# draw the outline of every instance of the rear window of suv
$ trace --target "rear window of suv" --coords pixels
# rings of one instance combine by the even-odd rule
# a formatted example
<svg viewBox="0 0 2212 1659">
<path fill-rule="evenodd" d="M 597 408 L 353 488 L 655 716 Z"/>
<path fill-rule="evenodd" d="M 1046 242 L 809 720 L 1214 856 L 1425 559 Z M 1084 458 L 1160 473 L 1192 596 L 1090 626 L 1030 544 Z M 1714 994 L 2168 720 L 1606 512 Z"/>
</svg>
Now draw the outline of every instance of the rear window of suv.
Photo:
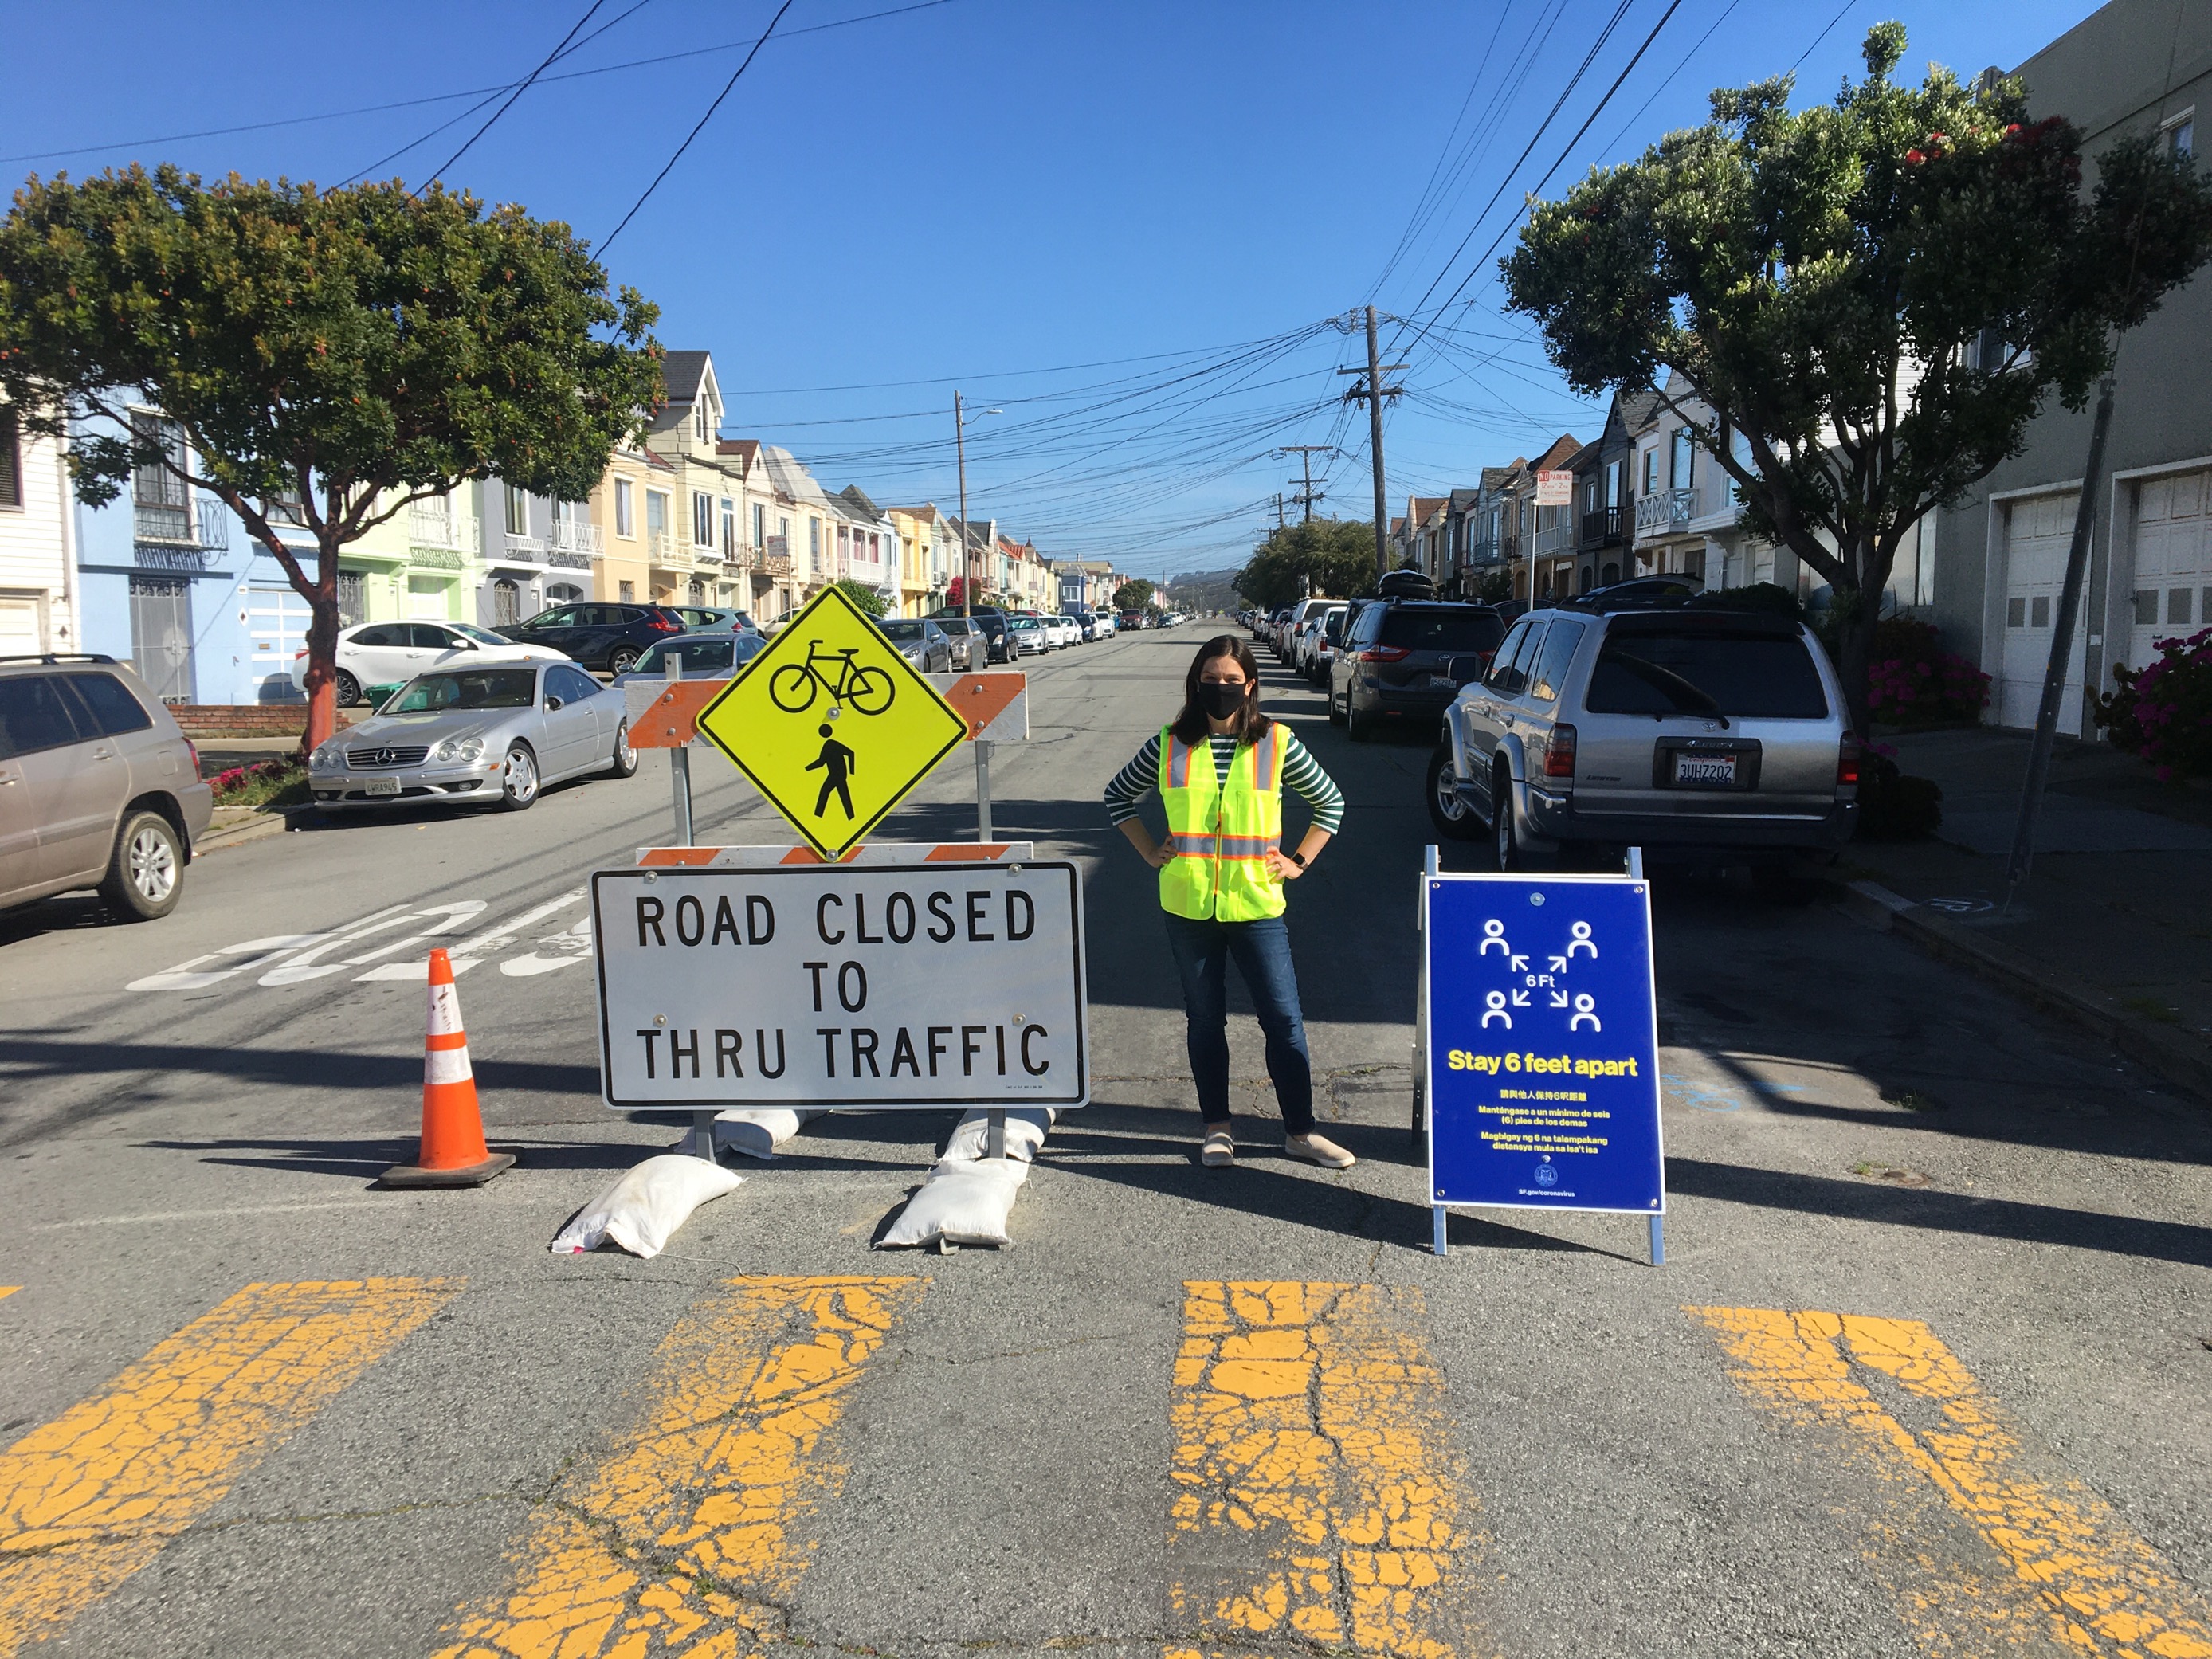
<svg viewBox="0 0 2212 1659">
<path fill-rule="evenodd" d="M 1496 612 L 1481 610 L 1413 609 L 1393 606 L 1386 610 L 1376 643 L 1407 650 L 1450 653 L 1492 651 L 1500 643 L 1505 628 Z"/>
<path fill-rule="evenodd" d="M 1605 639 L 1583 702 L 1591 713 L 1645 714 L 1718 714 L 1751 718 L 1824 718 L 1830 711 L 1820 677 L 1804 641 L 1797 636 L 1700 630 L 1641 629 L 1613 632 Z"/>
</svg>

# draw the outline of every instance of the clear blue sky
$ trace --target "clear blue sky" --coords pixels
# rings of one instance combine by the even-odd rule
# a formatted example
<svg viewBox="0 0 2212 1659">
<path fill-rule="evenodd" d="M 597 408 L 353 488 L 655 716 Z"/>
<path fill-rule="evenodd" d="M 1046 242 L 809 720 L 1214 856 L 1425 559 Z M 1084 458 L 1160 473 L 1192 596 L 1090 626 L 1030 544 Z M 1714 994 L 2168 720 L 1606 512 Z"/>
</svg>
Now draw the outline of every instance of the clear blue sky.
<svg viewBox="0 0 2212 1659">
<path fill-rule="evenodd" d="M 797 0 L 717 116 L 606 255 L 612 274 L 659 303 L 666 345 L 712 349 L 730 405 L 728 432 L 787 444 L 833 489 L 857 483 L 885 504 L 954 500 L 951 396 L 1004 410 L 970 427 L 969 505 L 1051 550 L 1110 556 L 1143 574 L 1237 564 L 1296 473 L 1272 447 L 1338 441 L 1321 511 L 1368 516 L 1365 423 L 1334 404 L 1360 344 L 1324 324 L 1366 301 L 1409 315 L 1449 295 L 1666 10 L 1668 0 L 1627 0 L 1624 15 L 1524 166 L 1507 173 L 1621 0 L 1366 0 L 1333 7 L 1299 0 Z M 471 109 L 475 96 L 204 137 L 176 136 L 509 85 L 550 52 L 591 0 L 514 3 L 6 3 L 0 14 L 0 171 L 14 175 L 171 160 L 196 171 L 340 181 Z M 775 0 L 603 0 L 586 32 L 619 18 L 533 86 L 445 177 L 604 240 L 713 99 L 776 9 Z M 1912 33 L 1905 68 L 2012 66 L 2094 9 L 2086 0 L 1918 0 L 1905 8 L 1844 0 L 1685 0 L 1548 187 L 1703 118 L 1705 92 L 1802 66 L 1800 97 L 1832 95 L 1871 21 L 1899 15 Z M 1597 414 L 1568 396 L 1484 270 L 1418 348 L 1385 439 L 1393 511 L 1570 432 L 1594 436 Z M 416 180 L 459 146 L 489 108 L 380 167 Z"/>
</svg>

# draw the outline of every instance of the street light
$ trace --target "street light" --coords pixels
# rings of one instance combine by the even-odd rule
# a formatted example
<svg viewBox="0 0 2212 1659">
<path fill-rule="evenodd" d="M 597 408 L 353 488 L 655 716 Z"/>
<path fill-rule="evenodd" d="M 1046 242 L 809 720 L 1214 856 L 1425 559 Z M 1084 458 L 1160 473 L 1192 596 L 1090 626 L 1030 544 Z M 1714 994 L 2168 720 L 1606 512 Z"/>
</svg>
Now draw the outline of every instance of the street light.
<svg viewBox="0 0 2212 1659">
<path fill-rule="evenodd" d="M 972 619 L 974 574 L 974 560 L 969 550 L 969 523 L 965 489 L 964 461 L 964 426 L 984 416 L 1002 414 L 1002 409 L 992 408 L 963 415 L 961 392 L 955 391 L 956 444 L 963 562 L 963 617 Z"/>
</svg>

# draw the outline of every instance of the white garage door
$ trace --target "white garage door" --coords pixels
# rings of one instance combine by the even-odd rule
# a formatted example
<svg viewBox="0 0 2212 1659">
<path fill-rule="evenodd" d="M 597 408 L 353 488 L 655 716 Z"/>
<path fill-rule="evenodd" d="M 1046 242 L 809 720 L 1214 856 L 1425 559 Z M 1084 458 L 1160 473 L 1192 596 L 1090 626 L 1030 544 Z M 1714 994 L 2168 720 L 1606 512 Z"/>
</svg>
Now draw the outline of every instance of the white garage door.
<svg viewBox="0 0 2212 1659">
<path fill-rule="evenodd" d="M 305 649 L 311 611 L 308 602 L 289 586 L 250 587 L 247 591 L 246 615 L 251 647 L 251 665 L 255 682 L 264 698 L 281 700 L 297 695 L 290 678 L 295 655 Z"/>
<path fill-rule="evenodd" d="M 2005 507 L 2007 586 L 2002 666 L 1997 690 L 1999 722 L 2006 726 L 2029 727 L 2036 722 L 2053 635 L 2053 624 L 2071 541 L 2078 493 L 2029 497 Z M 2082 700 L 2071 694 L 2061 699 L 2057 729 L 2067 735 L 2079 735 Z M 2069 685 L 2081 684 L 2084 630 L 2077 614 L 2069 672 Z"/>
<path fill-rule="evenodd" d="M 2198 471 L 2147 481 L 2136 487 L 2133 615 L 2127 663 L 2138 668 L 2155 659 L 2157 640 L 2189 636 L 2212 619 L 2212 471 Z"/>
<path fill-rule="evenodd" d="M 40 624 L 40 606 L 35 599 L 0 597 L 0 656 L 39 653 L 46 648 Z"/>
</svg>

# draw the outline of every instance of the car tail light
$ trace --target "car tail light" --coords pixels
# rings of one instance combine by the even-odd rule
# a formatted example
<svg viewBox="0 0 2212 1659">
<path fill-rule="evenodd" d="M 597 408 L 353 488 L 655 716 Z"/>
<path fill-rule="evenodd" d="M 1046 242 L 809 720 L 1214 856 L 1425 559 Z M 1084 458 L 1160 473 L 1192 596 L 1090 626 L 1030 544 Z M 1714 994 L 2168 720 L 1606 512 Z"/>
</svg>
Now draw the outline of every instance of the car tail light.
<svg viewBox="0 0 2212 1659">
<path fill-rule="evenodd" d="M 201 775 L 201 763 L 196 745 L 188 738 L 184 739 L 187 751 L 192 776 L 197 780 Z"/>
<path fill-rule="evenodd" d="M 657 632 L 666 633 L 678 633 L 683 631 L 684 624 L 679 621 L 663 616 L 655 615 L 648 617 L 649 625 Z"/>
<path fill-rule="evenodd" d="M 1857 786 L 1861 779 L 1861 750 L 1857 743 L 1847 736 L 1841 744 L 1835 781 L 1838 787 Z"/>
<path fill-rule="evenodd" d="M 1358 659 L 1364 662 L 1389 663 L 1403 660 L 1411 654 L 1408 649 L 1392 646 L 1376 646 L 1360 653 Z"/>
<path fill-rule="evenodd" d="M 1496 653 L 1496 647 L 1479 651 L 1474 653 L 1481 664 L 1484 674 L 1486 677 L 1493 665 Z"/>
<path fill-rule="evenodd" d="M 1559 724 L 1553 726 L 1545 754 L 1543 775 L 1549 779 L 1572 779 L 1576 768 L 1577 734 L 1572 725 Z"/>
</svg>

